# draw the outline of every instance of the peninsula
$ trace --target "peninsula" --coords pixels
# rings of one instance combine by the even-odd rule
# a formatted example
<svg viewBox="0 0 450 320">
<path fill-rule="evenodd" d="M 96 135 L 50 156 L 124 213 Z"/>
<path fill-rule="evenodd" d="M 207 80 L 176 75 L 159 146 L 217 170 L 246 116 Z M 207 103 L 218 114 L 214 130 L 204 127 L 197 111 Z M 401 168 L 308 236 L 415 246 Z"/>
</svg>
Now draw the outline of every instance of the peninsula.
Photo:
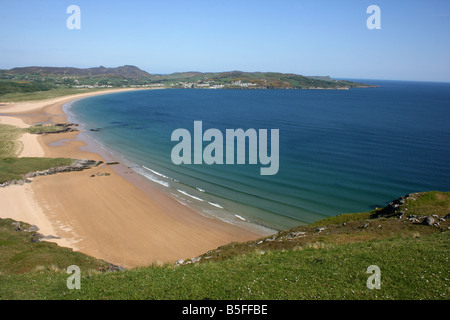
<svg viewBox="0 0 450 320">
<path fill-rule="evenodd" d="M 364 88 L 376 86 L 356 82 L 333 79 L 327 76 L 306 76 L 290 73 L 264 72 L 244 72 L 240 71 L 220 72 L 180 72 L 169 74 L 150 74 L 134 66 L 126 65 L 121 67 L 107 68 L 102 66 L 93 68 L 51 67 L 25 67 L 0 70 L 0 101 L 14 101 L 15 95 L 34 92 L 49 93 L 54 93 L 58 96 L 68 94 L 67 90 L 114 88 L 176 88 L 199 89 L 334 89 L 347 90 L 351 88 Z M 45 98 L 49 97 L 44 94 Z"/>
</svg>

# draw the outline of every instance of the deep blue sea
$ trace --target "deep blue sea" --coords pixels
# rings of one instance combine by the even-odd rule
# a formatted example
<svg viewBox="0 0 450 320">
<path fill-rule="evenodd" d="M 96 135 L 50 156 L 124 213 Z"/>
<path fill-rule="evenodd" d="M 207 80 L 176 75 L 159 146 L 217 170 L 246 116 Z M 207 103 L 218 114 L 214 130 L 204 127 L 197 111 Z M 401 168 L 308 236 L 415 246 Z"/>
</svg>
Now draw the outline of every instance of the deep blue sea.
<svg viewBox="0 0 450 320">
<path fill-rule="evenodd" d="M 360 88 L 348 90 L 250 90 L 174 89 L 122 92 L 82 99 L 72 103 L 70 111 L 74 121 L 81 122 L 89 135 L 114 153 L 119 158 L 160 188 L 172 194 L 175 199 L 201 212 L 214 215 L 228 221 L 244 220 L 276 229 L 284 229 L 337 214 L 368 211 L 408 193 L 433 190 L 450 191 L 450 83 L 411 82 L 371 80 L 358 80 L 381 86 L 377 88 Z M 173 164 L 171 160 L 172 149 L 178 142 L 171 142 L 172 131 L 179 128 L 188 129 L 193 134 L 194 121 L 202 121 L 203 129 L 216 128 L 225 134 L 225 129 L 279 129 L 279 170 L 276 175 L 260 176 L 261 165 Z M 204 148 L 210 142 L 203 142 Z"/>
</svg>

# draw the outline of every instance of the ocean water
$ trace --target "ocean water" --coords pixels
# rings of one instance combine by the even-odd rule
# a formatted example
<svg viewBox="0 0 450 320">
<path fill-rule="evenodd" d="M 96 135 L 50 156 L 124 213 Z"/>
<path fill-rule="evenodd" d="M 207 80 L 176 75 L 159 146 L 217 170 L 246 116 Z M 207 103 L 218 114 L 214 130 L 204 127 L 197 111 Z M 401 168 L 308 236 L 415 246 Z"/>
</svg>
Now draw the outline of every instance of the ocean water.
<svg viewBox="0 0 450 320">
<path fill-rule="evenodd" d="M 92 97 L 73 102 L 69 108 L 72 120 L 82 123 L 88 134 L 115 154 L 120 162 L 124 162 L 177 200 L 201 213 L 210 214 L 230 222 L 243 220 L 275 229 L 284 229 L 338 214 L 366 211 L 382 206 L 398 197 L 412 192 L 436 190 L 450 191 L 450 83 L 436 83 L 366 80 L 361 80 L 381 87 L 344 90 L 205 90 L 172 89 L 124 92 Z M 227 165 L 174 165 L 171 160 L 171 150 L 178 142 L 171 142 L 171 134 L 175 129 L 182 128 L 189 130 L 193 139 L 194 121 L 202 121 L 204 131 L 210 128 L 219 129 L 225 135 L 225 129 L 279 129 L 279 170 L 276 175 L 260 176 L 261 164 Z"/>
</svg>

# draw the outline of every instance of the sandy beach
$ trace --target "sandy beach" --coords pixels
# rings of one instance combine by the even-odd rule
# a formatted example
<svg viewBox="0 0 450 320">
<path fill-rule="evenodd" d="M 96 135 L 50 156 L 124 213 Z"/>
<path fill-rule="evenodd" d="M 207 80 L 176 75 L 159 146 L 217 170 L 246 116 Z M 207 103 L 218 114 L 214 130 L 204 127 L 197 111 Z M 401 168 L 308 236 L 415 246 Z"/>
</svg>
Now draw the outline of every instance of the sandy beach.
<svg viewBox="0 0 450 320">
<path fill-rule="evenodd" d="M 245 241 L 260 238 L 261 234 L 222 221 L 213 217 L 206 217 L 179 203 L 123 166 L 109 166 L 105 164 L 98 167 L 79 172 L 72 172 L 34 178 L 30 184 L 0 188 L 0 217 L 18 220 L 37 225 L 42 234 L 61 238 L 49 240 L 67 247 L 127 268 L 149 265 L 156 262 L 173 262 L 179 259 L 186 259 L 195 257 L 210 250 L 233 241 Z M 65 103 L 83 97 L 114 92 L 128 89 L 120 89 L 84 94 L 80 94 L 33 102 L 0 104 L 0 123 L 24 127 L 41 122 L 65 123 L 68 117 L 61 108 Z M 79 159 L 106 160 L 99 152 L 87 152 L 85 148 L 87 142 L 79 139 L 79 131 L 66 133 L 40 135 L 24 134 L 20 139 L 24 146 L 20 156 L 25 157 L 33 156 L 64 157 Z"/>
</svg>

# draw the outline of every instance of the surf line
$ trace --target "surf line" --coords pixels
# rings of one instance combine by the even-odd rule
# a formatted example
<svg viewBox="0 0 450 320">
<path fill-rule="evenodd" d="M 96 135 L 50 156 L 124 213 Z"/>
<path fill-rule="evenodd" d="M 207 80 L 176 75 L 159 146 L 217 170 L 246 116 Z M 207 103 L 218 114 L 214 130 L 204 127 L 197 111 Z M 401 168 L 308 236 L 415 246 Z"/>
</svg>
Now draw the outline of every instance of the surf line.
<svg viewBox="0 0 450 320">
<path fill-rule="evenodd" d="M 204 163 L 209 165 L 216 164 L 225 164 L 230 165 L 235 164 L 236 157 L 236 164 L 246 164 L 246 150 L 248 149 L 248 164 L 258 164 L 258 159 L 261 164 L 267 167 L 260 167 L 260 175 L 276 175 L 279 169 L 279 129 L 270 129 L 270 146 L 268 142 L 268 129 L 259 129 L 258 132 L 252 128 L 245 131 L 241 128 L 237 129 L 226 129 L 225 136 L 225 149 L 226 153 L 224 162 L 224 136 L 220 130 L 213 128 L 207 129 L 203 134 L 203 125 L 202 121 L 194 121 L 193 142 L 193 156 L 192 153 L 191 133 L 187 129 L 181 128 L 176 129 L 172 132 L 171 141 L 175 141 L 180 142 L 172 148 L 171 155 L 171 160 L 175 165 L 186 164 L 200 164 Z M 211 142 L 207 145 L 203 150 L 203 142 Z M 270 147 L 270 156 L 267 148 Z M 246 146 L 246 141 L 248 141 L 248 148 Z"/>
</svg>

